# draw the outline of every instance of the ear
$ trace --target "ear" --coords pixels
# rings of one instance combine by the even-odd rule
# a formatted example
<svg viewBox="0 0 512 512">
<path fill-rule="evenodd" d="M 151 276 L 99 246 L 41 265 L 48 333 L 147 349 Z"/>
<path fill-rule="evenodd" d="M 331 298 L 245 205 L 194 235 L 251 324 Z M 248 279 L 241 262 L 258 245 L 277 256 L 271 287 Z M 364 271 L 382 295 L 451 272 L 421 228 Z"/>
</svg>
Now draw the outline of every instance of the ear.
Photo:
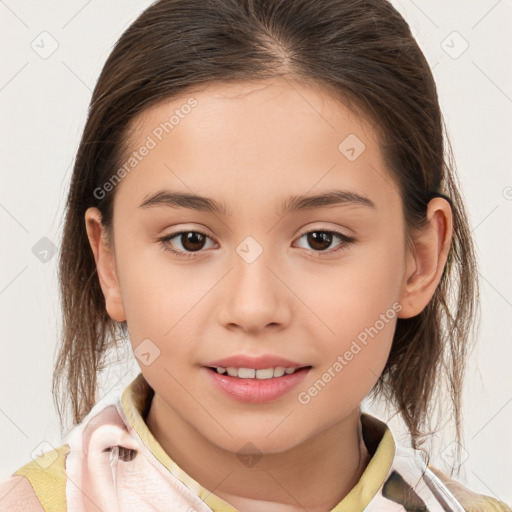
<svg viewBox="0 0 512 512">
<path fill-rule="evenodd" d="M 126 317 L 122 300 L 116 269 L 114 248 L 107 241 L 103 226 L 101 222 L 102 217 L 101 212 L 96 208 L 92 207 L 87 209 L 85 215 L 85 219 L 87 234 L 95 259 L 99 281 L 105 300 L 107 312 L 114 321 L 121 322 L 125 321 Z"/>
<path fill-rule="evenodd" d="M 400 301 L 402 309 L 397 317 L 401 318 L 409 318 L 420 314 L 430 301 L 441 279 L 451 245 L 453 229 L 452 224 L 452 212 L 450 204 L 444 198 L 434 198 L 428 203 L 427 214 L 427 223 L 425 227 L 415 234 L 415 238 L 413 251 L 407 250 L 406 267 L 401 293 Z"/>
</svg>

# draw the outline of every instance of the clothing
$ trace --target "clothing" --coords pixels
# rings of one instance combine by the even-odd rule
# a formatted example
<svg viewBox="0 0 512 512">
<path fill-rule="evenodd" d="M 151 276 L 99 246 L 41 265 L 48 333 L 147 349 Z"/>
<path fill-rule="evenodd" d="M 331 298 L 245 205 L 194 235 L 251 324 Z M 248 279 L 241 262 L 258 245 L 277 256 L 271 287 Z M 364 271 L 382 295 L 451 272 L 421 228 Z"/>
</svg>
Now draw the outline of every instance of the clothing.
<svg viewBox="0 0 512 512">
<path fill-rule="evenodd" d="M 0 486 L 0 509 L 4 512 L 87 512 L 91 511 L 120 512 L 129 511 L 146 512 L 161 511 L 184 512 L 237 512 L 236 508 L 203 487 L 177 465 L 154 438 L 145 421 L 154 393 L 141 372 L 125 389 L 110 401 L 98 403 L 72 431 L 67 442 L 55 450 L 48 451 L 22 467 Z M 387 425 L 375 417 L 362 412 L 360 416 L 363 439 L 371 458 L 359 481 L 352 489 L 330 512 L 376 512 L 427 511 L 432 512 L 493 511 L 512 512 L 506 504 L 487 496 L 477 495 L 442 473 L 424 464 L 415 450 L 397 445 Z"/>
</svg>

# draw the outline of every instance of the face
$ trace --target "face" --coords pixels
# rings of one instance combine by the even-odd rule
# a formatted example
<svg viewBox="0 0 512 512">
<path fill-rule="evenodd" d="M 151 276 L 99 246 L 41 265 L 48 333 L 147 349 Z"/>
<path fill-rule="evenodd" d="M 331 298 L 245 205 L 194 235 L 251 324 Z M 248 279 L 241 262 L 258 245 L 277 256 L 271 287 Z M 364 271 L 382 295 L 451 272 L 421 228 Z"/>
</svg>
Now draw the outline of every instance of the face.
<svg viewBox="0 0 512 512">
<path fill-rule="evenodd" d="M 249 439 L 264 453 L 284 451 L 339 423 L 358 407 L 382 372 L 390 350 L 397 318 L 404 315 L 403 294 L 411 268 L 405 246 L 402 204 L 397 187 L 384 165 L 376 134 L 370 124 L 320 89 L 278 81 L 215 85 L 145 111 L 134 126 L 128 142 L 133 159 L 115 189 L 113 266 L 116 281 L 101 280 L 110 315 L 117 321 L 126 320 L 133 348 L 143 375 L 155 391 L 158 400 L 215 445 L 234 452 Z M 248 382 L 225 392 L 221 388 L 227 377 L 208 368 L 209 364 L 231 356 L 280 357 L 305 369 L 292 375 Z M 191 194 L 205 199 L 165 201 L 165 194 Z M 330 199 L 306 201 L 301 198 L 331 194 Z M 224 206 L 213 212 L 211 205 Z"/>
</svg>

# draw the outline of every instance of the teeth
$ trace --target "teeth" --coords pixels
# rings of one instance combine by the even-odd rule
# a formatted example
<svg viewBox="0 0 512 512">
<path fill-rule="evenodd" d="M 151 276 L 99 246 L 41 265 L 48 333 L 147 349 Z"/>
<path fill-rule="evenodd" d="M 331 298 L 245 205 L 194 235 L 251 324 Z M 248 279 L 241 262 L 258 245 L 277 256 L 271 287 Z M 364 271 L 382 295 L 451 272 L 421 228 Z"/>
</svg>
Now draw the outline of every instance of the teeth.
<svg viewBox="0 0 512 512">
<path fill-rule="evenodd" d="M 282 376 L 286 374 L 289 375 L 295 372 L 298 368 L 287 368 L 281 367 L 262 369 L 241 368 L 229 367 L 225 368 L 221 367 L 216 367 L 216 369 L 219 374 L 224 374 L 227 372 L 228 376 L 249 379 L 255 379 L 264 380 Z"/>
<path fill-rule="evenodd" d="M 286 369 L 282 367 L 278 367 L 274 369 L 273 373 L 273 377 L 280 377 L 284 375 L 286 371 Z M 291 370 L 290 368 L 289 370 Z"/>
<path fill-rule="evenodd" d="M 228 367 L 227 370 L 228 375 L 233 377 L 237 377 L 238 375 L 238 371 L 237 369 L 232 367 Z"/>
</svg>

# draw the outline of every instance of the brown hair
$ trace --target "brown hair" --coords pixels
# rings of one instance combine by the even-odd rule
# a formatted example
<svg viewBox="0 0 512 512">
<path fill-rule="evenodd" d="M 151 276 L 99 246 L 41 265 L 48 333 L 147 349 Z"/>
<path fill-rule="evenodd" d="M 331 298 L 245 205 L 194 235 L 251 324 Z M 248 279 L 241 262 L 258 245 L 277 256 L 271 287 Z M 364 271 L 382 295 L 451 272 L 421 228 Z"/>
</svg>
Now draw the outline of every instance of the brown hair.
<svg viewBox="0 0 512 512">
<path fill-rule="evenodd" d="M 452 206 L 454 232 L 449 256 L 440 282 L 429 305 L 416 317 L 398 320 L 390 355 L 384 370 L 370 396 L 383 396 L 402 416 L 410 432 L 413 446 L 418 449 L 432 430 L 433 410 L 443 375 L 447 380 L 458 443 L 461 439 L 461 390 L 478 298 L 478 287 L 475 254 L 432 73 L 405 20 L 387 0 L 207 0 L 160 0 L 148 7 L 120 37 L 104 66 L 93 93 L 85 129 L 77 153 L 66 208 L 59 268 L 63 324 L 62 341 L 54 370 L 53 393 L 61 421 L 66 399 L 70 401 L 74 423 L 78 423 L 96 403 L 97 375 L 107 349 L 115 345 L 117 335 L 127 336 L 126 322 L 118 324 L 108 317 L 85 227 L 84 213 L 89 206 L 99 208 L 106 233 L 111 234 L 114 191 L 100 198 L 94 192 L 108 181 L 123 162 L 129 126 L 144 109 L 216 82 L 251 81 L 277 77 L 312 85 L 321 85 L 362 112 L 379 128 L 383 155 L 402 196 L 408 244 L 416 230 L 424 225 L 428 201 L 436 194 L 444 195 Z"/>
</svg>

